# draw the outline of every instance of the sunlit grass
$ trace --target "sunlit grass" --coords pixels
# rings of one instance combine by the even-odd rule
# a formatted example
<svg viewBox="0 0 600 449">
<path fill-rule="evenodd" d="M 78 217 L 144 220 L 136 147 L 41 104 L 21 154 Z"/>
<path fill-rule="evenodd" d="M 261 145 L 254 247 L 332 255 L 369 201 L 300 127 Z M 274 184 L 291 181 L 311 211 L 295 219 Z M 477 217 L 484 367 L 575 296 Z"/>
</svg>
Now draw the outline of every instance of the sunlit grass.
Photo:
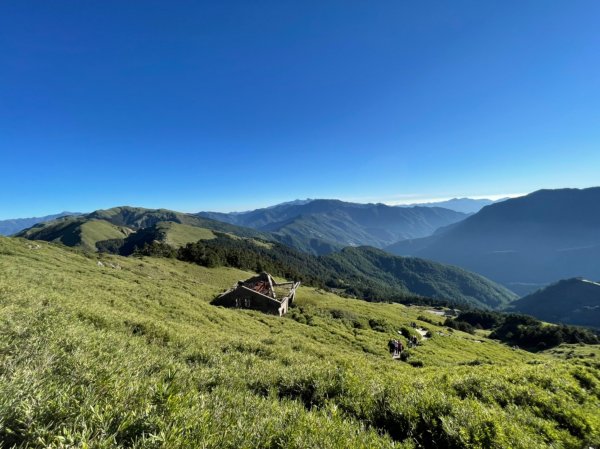
<svg viewBox="0 0 600 449">
<path fill-rule="evenodd" d="M 595 347 L 578 347 L 578 357 L 565 358 L 510 349 L 480 334 L 471 335 L 432 324 L 442 321 L 424 309 L 346 299 L 307 287 L 299 288 L 296 307 L 283 319 L 253 311 L 225 309 L 209 305 L 214 296 L 249 273 L 227 268 L 209 269 L 168 259 L 88 255 L 42 242 L 39 249 L 30 249 L 26 240 L 0 238 L 0 447 L 147 447 L 278 448 L 369 447 L 578 448 L 599 443 L 600 381 Z M 407 362 L 393 361 L 387 351 L 387 342 L 413 321 L 430 331 L 433 337 L 412 350 Z"/>
</svg>

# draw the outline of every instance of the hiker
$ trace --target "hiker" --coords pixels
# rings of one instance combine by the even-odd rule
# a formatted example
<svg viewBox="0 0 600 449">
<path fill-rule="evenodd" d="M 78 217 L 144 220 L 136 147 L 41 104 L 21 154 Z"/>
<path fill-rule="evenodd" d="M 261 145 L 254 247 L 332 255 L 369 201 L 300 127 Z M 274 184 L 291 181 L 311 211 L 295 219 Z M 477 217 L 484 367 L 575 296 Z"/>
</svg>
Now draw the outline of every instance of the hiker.
<svg viewBox="0 0 600 449">
<path fill-rule="evenodd" d="M 416 346 L 418 346 L 418 340 L 416 336 L 417 335 L 413 335 L 412 337 L 413 341 L 413 345 Z"/>
<path fill-rule="evenodd" d="M 393 339 L 388 341 L 388 346 L 390 354 L 393 356 L 395 355 L 396 346 Z"/>
<path fill-rule="evenodd" d="M 404 347 L 401 341 L 399 341 L 398 344 L 398 355 L 401 355 L 404 350 Z"/>
</svg>

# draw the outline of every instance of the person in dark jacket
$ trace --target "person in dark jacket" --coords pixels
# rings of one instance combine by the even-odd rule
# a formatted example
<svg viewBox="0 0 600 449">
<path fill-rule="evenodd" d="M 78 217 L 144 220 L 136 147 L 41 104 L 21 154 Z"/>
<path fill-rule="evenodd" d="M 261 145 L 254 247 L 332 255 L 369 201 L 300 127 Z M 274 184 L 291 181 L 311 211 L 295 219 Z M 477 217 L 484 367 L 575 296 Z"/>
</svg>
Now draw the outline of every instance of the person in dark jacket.
<svg viewBox="0 0 600 449">
<path fill-rule="evenodd" d="M 396 346 L 394 340 L 389 340 L 388 342 L 388 346 L 390 354 L 392 354 L 392 356 L 394 356 L 396 351 Z"/>
</svg>

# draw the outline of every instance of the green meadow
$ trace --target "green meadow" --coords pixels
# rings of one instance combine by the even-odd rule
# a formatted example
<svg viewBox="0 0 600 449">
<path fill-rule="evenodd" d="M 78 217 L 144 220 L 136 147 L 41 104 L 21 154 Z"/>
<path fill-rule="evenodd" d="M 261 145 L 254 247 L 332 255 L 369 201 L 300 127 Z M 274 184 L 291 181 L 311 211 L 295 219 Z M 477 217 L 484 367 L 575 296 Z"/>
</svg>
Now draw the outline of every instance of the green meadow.
<svg viewBox="0 0 600 449">
<path fill-rule="evenodd" d="M 0 237 L 0 448 L 360 448 L 580 448 L 600 445 L 600 354 L 595 346 L 565 346 L 535 354 L 503 345 L 480 332 L 473 335 L 443 327 L 442 319 L 423 308 L 387 303 L 370 303 L 303 286 L 298 291 L 296 304 L 284 318 L 252 311 L 220 308 L 209 304 L 216 295 L 250 273 L 228 268 L 206 268 L 172 259 L 109 256 L 67 248 L 57 244 Z M 391 337 L 407 341 L 397 332 L 414 333 L 412 321 L 430 333 L 403 361 L 392 359 L 386 346 Z M 176 241 L 183 229 L 171 234 Z"/>
</svg>

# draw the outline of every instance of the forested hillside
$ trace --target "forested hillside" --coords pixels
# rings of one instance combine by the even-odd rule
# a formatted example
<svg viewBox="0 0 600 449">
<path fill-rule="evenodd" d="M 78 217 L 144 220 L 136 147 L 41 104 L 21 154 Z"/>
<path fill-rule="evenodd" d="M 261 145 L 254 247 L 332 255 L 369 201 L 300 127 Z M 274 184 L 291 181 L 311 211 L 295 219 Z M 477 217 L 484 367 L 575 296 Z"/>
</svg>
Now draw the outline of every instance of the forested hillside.
<svg viewBox="0 0 600 449">
<path fill-rule="evenodd" d="M 210 267 L 225 266 L 257 271 L 266 270 L 285 277 L 307 282 L 312 285 L 334 289 L 342 293 L 373 301 L 425 302 L 432 299 L 450 304 L 485 308 L 505 305 L 516 297 L 510 291 L 482 277 L 457 268 L 419 259 L 392 256 L 380 250 L 368 247 L 350 248 L 325 256 L 314 256 L 277 243 L 235 238 L 221 233 L 217 238 L 186 245 L 177 251 L 163 244 L 148 244 L 139 252 L 149 255 L 166 255 Z"/>
</svg>

